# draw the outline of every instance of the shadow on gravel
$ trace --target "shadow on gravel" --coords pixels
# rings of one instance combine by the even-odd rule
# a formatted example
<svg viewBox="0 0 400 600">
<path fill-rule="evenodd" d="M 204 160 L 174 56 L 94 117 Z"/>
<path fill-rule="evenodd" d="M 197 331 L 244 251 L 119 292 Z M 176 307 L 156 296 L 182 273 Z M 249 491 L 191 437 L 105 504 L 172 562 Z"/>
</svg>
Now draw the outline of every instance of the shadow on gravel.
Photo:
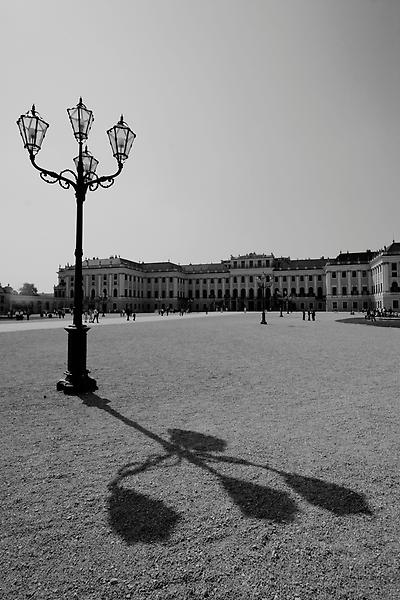
<svg viewBox="0 0 400 600">
<path fill-rule="evenodd" d="M 400 319 L 396 318 L 386 319 L 381 319 L 379 318 L 375 321 L 368 320 L 363 317 L 349 317 L 351 318 L 339 319 L 335 322 L 349 324 L 357 324 L 376 327 L 381 327 L 400 328 Z"/>
<path fill-rule="evenodd" d="M 162 501 L 137 492 L 122 485 L 122 480 L 126 475 L 120 472 L 118 476 L 109 485 L 110 494 L 108 501 L 109 523 L 113 530 L 128 544 L 139 542 L 150 543 L 168 539 L 180 517 L 178 513 Z M 136 473 L 144 470 L 137 469 Z"/>
<path fill-rule="evenodd" d="M 161 501 L 153 499 L 125 487 L 124 479 L 155 468 L 177 466 L 184 460 L 212 474 L 220 481 L 223 488 L 245 516 L 280 523 L 292 522 L 299 511 L 297 505 L 287 492 L 224 475 L 218 472 L 212 465 L 226 463 L 258 468 L 272 472 L 281 476 L 287 485 L 309 503 L 331 512 L 339 516 L 361 513 L 367 515 L 373 515 L 364 496 L 348 488 L 319 479 L 286 472 L 269 466 L 252 462 L 239 458 L 213 453 L 222 453 L 226 448 L 226 442 L 222 439 L 197 432 L 178 429 L 168 429 L 169 441 L 163 438 L 123 415 L 111 407 L 108 400 L 101 398 L 93 393 L 80 395 L 85 405 L 99 408 L 158 443 L 163 448 L 164 454 L 151 455 L 142 463 L 130 463 L 121 467 L 113 481 L 108 486 L 111 493 L 109 500 L 109 521 L 112 528 L 128 543 L 134 543 L 138 541 L 150 542 L 165 539 L 170 535 L 180 515 Z"/>
</svg>

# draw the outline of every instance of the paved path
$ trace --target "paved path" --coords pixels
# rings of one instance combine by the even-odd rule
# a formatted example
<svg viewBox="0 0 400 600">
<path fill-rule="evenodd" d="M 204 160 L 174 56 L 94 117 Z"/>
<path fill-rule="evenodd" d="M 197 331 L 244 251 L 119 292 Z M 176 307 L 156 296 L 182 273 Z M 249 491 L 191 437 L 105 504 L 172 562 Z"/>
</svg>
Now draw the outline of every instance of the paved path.
<svg viewBox="0 0 400 600">
<path fill-rule="evenodd" d="M 180 319 L 186 319 L 216 317 L 226 316 L 234 314 L 244 314 L 242 313 L 224 313 L 214 312 L 206 314 L 200 312 L 196 313 L 185 314 L 182 318 L 178 313 L 163 316 L 153 313 L 141 313 L 137 314 L 136 321 L 127 321 L 126 317 L 122 317 L 118 314 L 107 314 L 106 317 L 99 317 L 99 323 L 86 323 L 90 327 L 97 327 L 107 325 L 127 324 L 126 325 L 158 321 L 170 321 Z M 64 328 L 72 324 L 72 320 L 71 315 L 67 315 L 63 320 L 57 317 L 49 318 L 34 316 L 27 320 L 20 321 L 4 319 L 0 320 L 0 334 L 6 332 L 14 332 L 32 330 L 53 329 Z"/>
</svg>

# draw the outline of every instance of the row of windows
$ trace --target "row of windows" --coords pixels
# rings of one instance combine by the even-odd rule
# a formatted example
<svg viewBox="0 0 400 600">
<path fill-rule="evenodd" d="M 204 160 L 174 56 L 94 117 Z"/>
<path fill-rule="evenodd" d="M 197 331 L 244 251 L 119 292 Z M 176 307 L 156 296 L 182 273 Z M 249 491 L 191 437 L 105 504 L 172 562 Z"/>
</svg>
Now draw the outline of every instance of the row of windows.
<svg viewBox="0 0 400 600">
<path fill-rule="evenodd" d="M 367 271 L 363 270 L 363 271 L 350 271 L 352 272 L 342 271 L 341 274 L 342 278 L 347 277 L 349 272 L 350 274 L 351 272 L 351 277 L 354 278 L 356 278 L 359 272 L 360 273 L 361 272 L 361 276 L 363 277 L 367 277 Z M 334 271 L 331 273 L 332 278 L 338 278 L 336 277 L 340 275 L 340 272 L 338 273 Z"/>
<path fill-rule="evenodd" d="M 246 265 L 246 260 L 237 261 L 233 261 L 233 268 L 238 268 L 240 265 L 240 268 L 253 268 L 254 266 L 261 267 L 269 267 L 270 265 L 270 261 L 268 260 L 264 260 L 258 259 L 257 261 L 249 260 Z"/>
<path fill-rule="evenodd" d="M 359 291 L 357 287 L 353 286 L 350 291 L 350 295 L 359 295 Z M 370 293 L 369 292 L 367 286 L 362 286 L 361 293 L 362 295 L 366 295 Z M 348 295 L 348 288 L 345 286 L 343 286 L 341 292 L 342 295 L 344 296 Z M 337 295 L 337 287 L 332 287 L 332 295 L 335 296 Z"/>
</svg>

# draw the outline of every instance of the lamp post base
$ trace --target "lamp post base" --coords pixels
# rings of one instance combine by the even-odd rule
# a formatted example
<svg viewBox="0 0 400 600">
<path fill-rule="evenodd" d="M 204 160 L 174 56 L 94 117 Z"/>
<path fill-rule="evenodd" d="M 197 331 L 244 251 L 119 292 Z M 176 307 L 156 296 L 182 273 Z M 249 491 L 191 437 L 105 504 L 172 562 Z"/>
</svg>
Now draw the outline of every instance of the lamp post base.
<svg viewBox="0 0 400 600">
<path fill-rule="evenodd" d="M 62 391 L 66 394 L 75 394 L 93 392 L 98 389 L 96 380 L 92 378 L 87 375 L 82 377 L 80 380 L 77 380 L 68 372 L 65 373 L 65 378 L 58 381 L 56 387 L 57 391 Z"/>
<path fill-rule="evenodd" d="M 265 314 L 263 311 L 262 316 L 260 323 L 260 324 L 267 325 L 266 318 L 265 319 Z"/>
<path fill-rule="evenodd" d="M 80 327 L 72 325 L 64 329 L 68 332 L 68 357 L 67 370 L 65 374 L 65 378 L 58 381 L 56 387 L 58 391 L 63 391 L 67 394 L 74 394 L 92 392 L 98 389 L 97 384 L 95 379 L 89 377 L 89 371 L 86 367 L 87 345 L 87 332 L 90 328 L 84 325 Z"/>
</svg>

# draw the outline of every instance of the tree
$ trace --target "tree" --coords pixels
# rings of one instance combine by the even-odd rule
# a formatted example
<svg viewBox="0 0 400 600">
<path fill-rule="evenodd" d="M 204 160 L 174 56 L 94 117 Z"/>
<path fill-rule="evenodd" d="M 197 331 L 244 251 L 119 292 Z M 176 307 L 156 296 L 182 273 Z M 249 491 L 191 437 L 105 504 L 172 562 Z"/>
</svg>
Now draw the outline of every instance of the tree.
<svg viewBox="0 0 400 600">
<path fill-rule="evenodd" d="M 25 282 L 21 288 L 19 290 L 19 294 L 22 295 L 27 295 L 29 296 L 38 294 L 38 291 L 35 285 L 32 283 Z"/>
</svg>

